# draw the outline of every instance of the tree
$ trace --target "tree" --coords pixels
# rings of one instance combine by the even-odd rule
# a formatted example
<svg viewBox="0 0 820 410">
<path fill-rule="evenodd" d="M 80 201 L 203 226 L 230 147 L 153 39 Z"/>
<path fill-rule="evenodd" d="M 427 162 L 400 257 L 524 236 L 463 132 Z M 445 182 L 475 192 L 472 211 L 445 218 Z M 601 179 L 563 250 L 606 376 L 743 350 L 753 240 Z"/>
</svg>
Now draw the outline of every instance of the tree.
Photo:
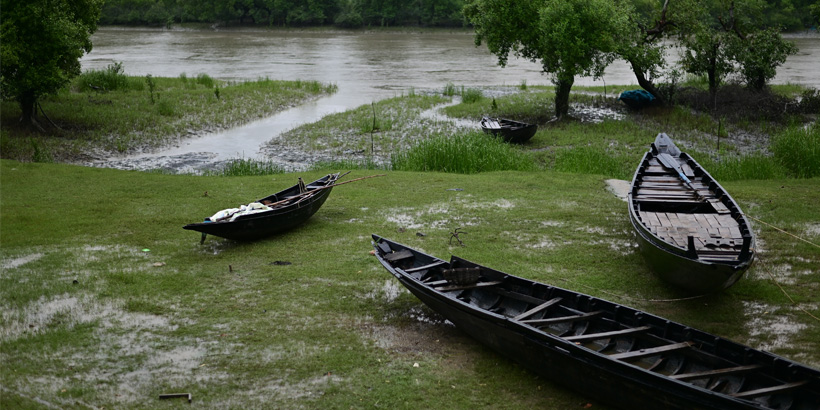
<svg viewBox="0 0 820 410">
<path fill-rule="evenodd" d="M 22 113 L 22 121 L 39 127 L 34 118 L 36 104 L 43 95 L 55 93 L 81 72 L 79 58 L 93 47 L 89 37 L 96 30 L 103 0 L 0 0 L 3 16 L 0 32 L 0 84 L 4 98 L 13 98 L 19 103 Z"/>
<path fill-rule="evenodd" d="M 681 39 L 681 44 L 686 48 L 680 62 L 686 71 L 696 75 L 707 75 L 710 93 L 714 97 L 718 87 L 725 77 L 733 73 L 739 73 L 750 88 L 761 90 L 776 74 L 776 68 L 783 64 L 788 56 L 797 52 L 796 47 L 782 38 L 778 29 L 761 27 L 763 4 L 756 0 L 727 0 L 717 1 L 701 0 L 703 13 L 698 17 L 692 19 Z"/>
<path fill-rule="evenodd" d="M 543 72 L 549 74 L 556 87 L 555 104 L 555 113 L 558 118 L 566 117 L 569 107 L 569 94 L 576 76 L 601 76 L 606 66 L 613 61 L 619 41 L 627 34 L 628 26 L 627 14 L 617 7 L 613 0 L 528 0 L 512 2 L 504 0 L 476 0 L 465 7 L 465 15 L 475 28 L 477 46 L 486 41 L 489 50 L 498 57 L 500 65 L 505 66 L 510 53 L 542 64 Z"/>
<path fill-rule="evenodd" d="M 618 53 L 619 57 L 628 62 L 640 86 L 653 95 L 660 104 L 665 105 L 667 101 L 654 82 L 666 65 L 665 54 L 668 43 L 663 41 L 675 33 L 678 26 L 678 19 L 685 20 L 686 10 L 692 9 L 691 0 L 676 0 L 670 9 L 670 0 L 665 0 L 660 8 L 658 1 L 642 0 L 635 0 L 633 10 L 626 9 L 623 11 L 630 14 L 630 29 L 625 37 L 619 42 Z"/>
</svg>

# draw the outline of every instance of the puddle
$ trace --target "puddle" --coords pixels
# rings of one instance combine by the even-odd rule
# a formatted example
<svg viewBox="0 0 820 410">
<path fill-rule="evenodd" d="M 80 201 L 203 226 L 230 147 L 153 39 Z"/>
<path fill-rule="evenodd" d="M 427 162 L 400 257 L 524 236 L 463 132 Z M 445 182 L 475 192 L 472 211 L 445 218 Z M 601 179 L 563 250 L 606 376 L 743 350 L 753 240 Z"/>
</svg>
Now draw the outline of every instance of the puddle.
<svg viewBox="0 0 820 410">
<path fill-rule="evenodd" d="M 620 120 L 626 117 L 622 111 L 607 107 L 600 107 L 583 104 L 574 103 L 570 105 L 568 114 L 572 117 L 580 119 L 581 122 L 594 123 L 600 123 L 609 120 Z"/>
<path fill-rule="evenodd" d="M 37 260 L 43 257 L 43 253 L 35 253 L 33 254 L 27 255 L 15 258 L 7 259 L 3 260 L 1 266 L 3 271 L 10 269 L 15 269 L 26 264 Z"/>
<path fill-rule="evenodd" d="M 787 348 L 797 348 L 790 341 L 794 336 L 807 328 L 806 324 L 794 322 L 793 316 L 799 311 L 791 307 L 785 306 L 774 306 L 752 301 L 743 301 L 744 307 L 743 311 L 746 318 L 746 326 L 749 331 L 750 338 L 748 344 L 760 349 L 768 351 Z M 817 309 L 816 303 L 814 306 L 802 306 L 809 311 L 813 311 Z"/>
<path fill-rule="evenodd" d="M 804 229 L 805 235 L 815 237 L 820 237 L 820 223 L 807 223 Z"/>
<path fill-rule="evenodd" d="M 607 188 L 610 192 L 623 201 L 626 202 L 629 191 L 630 190 L 631 182 L 623 180 L 613 179 L 606 180 Z"/>
<path fill-rule="evenodd" d="M 407 292 L 403 286 L 397 281 L 393 279 L 387 279 L 382 286 L 375 289 L 365 294 L 365 298 L 370 299 L 379 299 L 383 298 L 385 302 L 390 303 L 394 302 L 400 295 Z"/>
</svg>

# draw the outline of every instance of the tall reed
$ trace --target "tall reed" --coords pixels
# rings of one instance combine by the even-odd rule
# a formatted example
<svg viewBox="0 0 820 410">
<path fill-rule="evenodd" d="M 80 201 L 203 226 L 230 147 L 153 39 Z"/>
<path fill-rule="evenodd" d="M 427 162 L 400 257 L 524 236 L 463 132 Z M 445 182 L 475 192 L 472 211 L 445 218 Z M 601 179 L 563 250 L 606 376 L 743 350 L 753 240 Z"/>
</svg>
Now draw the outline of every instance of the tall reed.
<svg viewBox="0 0 820 410">
<path fill-rule="evenodd" d="M 405 152 L 396 153 L 391 156 L 392 168 L 396 170 L 407 171 L 435 171 L 468 174 L 483 172 L 509 170 L 527 171 L 535 169 L 535 164 L 531 156 L 505 143 L 499 139 L 477 131 L 462 134 L 450 135 L 435 135 L 430 138 L 420 141 Z"/>
<path fill-rule="evenodd" d="M 789 172 L 792 176 L 800 178 L 810 178 L 820 176 L 820 127 L 816 122 L 805 127 L 793 125 L 773 138 L 771 149 L 775 157 Z"/>
</svg>

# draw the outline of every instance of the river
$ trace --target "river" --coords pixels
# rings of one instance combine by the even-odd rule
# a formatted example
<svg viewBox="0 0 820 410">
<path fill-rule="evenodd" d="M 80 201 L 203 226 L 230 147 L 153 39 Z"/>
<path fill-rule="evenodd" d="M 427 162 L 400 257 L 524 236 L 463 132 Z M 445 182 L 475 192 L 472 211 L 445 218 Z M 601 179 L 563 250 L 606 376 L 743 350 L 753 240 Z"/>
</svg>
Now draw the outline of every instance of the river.
<svg viewBox="0 0 820 410">
<path fill-rule="evenodd" d="M 126 74 L 139 76 L 176 77 L 182 74 L 192 77 L 203 73 L 222 80 L 251 80 L 261 78 L 280 80 L 314 80 L 338 85 L 338 90 L 335 94 L 239 127 L 187 140 L 181 144 L 161 151 L 92 164 L 127 169 L 161 168 L 182 171 L 206 167 L 233 158 L 263 159 L 259 147 L 288 129 L 318 120 L 324 116 L 406 93 L 410 90 L 441 90 L 448 84 L 469 87 L 486 87 L 502 85 L 550 85 L 549 78 L 543 75 L 539 64 L 511 57 L 506 68 L 498 66 L 496 57 L 484 46 L 476 47 L 470 31 L 418 30 L 395 31 L 273 30 L 239 29 L 235 30 L 129 29 L 103 27 L 92 36 L 93 50 L 81 59 L 82 69 L 102 69 L 115 62 L 122 62 Z M 800 49 L 798 54 L 790 57 L 773 82 L 818 86 L 820 82 L 820 35 L 790 36 Z M 577 78 L 575 85 L 635 85 L 635 79 L 625 62 L 618 61 L 608 67 L 603 79 Z"/>
</svg>

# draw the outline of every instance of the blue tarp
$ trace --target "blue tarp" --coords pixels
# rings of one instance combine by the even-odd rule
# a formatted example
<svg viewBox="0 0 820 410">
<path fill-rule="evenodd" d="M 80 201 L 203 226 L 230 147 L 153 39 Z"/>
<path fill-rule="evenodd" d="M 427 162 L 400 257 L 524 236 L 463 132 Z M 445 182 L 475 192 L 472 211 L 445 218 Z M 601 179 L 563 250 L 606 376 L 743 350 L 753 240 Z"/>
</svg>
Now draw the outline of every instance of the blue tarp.
<svg viewBox="0 0 820 410">
<path fill-rule="evenodd" d="M 655 98 L 652 94 L 645 90 L 641 89 L 633 90 L 625 91 L 619 95 L 619 99 L 627 105 L 632 108 L 638 109 L 654 104 Z"/>
</svg>

